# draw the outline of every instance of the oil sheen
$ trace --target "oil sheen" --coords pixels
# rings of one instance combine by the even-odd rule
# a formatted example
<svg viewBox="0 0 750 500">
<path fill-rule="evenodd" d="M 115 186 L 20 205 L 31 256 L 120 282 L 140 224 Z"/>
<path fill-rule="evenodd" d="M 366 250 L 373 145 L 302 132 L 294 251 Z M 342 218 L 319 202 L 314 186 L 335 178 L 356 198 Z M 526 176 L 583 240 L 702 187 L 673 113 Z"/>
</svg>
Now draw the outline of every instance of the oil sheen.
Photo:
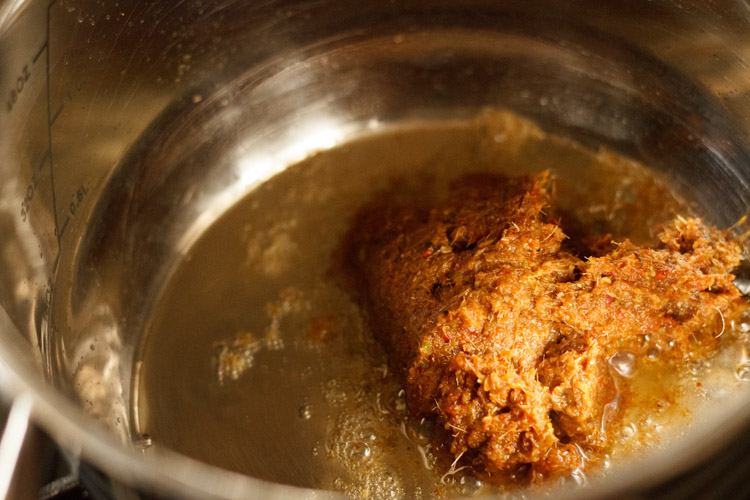
<svg viewBox="0 0 750 500">
<path fill-rule="evenodd" d="M 267 480 L 300 486 L 342 491 L 352 498 L 428 498 L 437 495 L 471 495 L 491 490 L 469 472 L 440 462 L 432 451 L 432 422 L 409 417 L 403 391 L 389 370 L 386 356 L 369 331 L 363 312 L 333 273 L 337 247 L 357 208 L 386 190 L 426 202 L 441 196 L 450 180 L 467 172 L 486 171 L 517 175 L 551 169 L 557 178 L 556 189 L 560 206 L 599 231 L 640 241 L 650 239 L 649 229 L 677 215 L 694 214 L 698 211 L 671 189 L 667 181 L 637 163 L 607 151 L 594 151 L 542 131 L 531 123 L 505 112 L 487 112 L 472 120 L 411 124 L 354 140 L 295 164 L 260 185 L 213 224 L 185 255 L 155 304 L 137 358 L 133 407 L 134 435 L 151 450 L 166 447 L 213 465 Z M 713 361 L 682 374 L 645 372 L 626 352 L 611 359 L 613 378 L 629 382 L 634 403 L 615 431 L 618 441 L 602 470 L 634 450 L 669 440 L 667 429 L 681 429 L 696 411 L 696 403 L 710 399 L 712 388 L 743 384 L 750 326 L 726 325 L 727 349 Z M 581 474 L 569 480 L 585 481 Z"/>
</svg>

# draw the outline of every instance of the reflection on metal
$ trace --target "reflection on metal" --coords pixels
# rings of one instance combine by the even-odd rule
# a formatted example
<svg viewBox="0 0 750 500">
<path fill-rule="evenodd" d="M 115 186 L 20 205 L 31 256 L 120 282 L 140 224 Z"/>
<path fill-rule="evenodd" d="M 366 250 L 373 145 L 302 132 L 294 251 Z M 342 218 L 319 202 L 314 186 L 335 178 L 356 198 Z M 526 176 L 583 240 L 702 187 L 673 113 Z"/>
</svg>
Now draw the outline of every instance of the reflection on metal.
<svg viewBox="0 0 750 500">
<path fill-rule="evenodd" d="M 2 437 L 0 441 L 0 499 L 5 499 L 8 492 L 24 441 L 28 427 L 33 403 L 33 397 L 29 394 L 25 394 L 18 397 L 13 401 Z"/>
<path fill-rule="evenodd" d="M 235 164 L 233 168 L 235 181 L 227 183 L 226 187 L 201 205 L 200 213 L 182 235 L 174 246 L 179 249 L 189 249 L 206 229 L 241 198 L 264 181 L 283 170 L 291 164 L 299 161 L 317 152 L 332 148 L 351 136 L 355 127 L 338 124 L 330 118 L 318 118 L 312 117 L 303 125 L 295 124 L 293 132 L 288 132 L 287 143 L 280 144 L 278 149 L 269 148 L 267 143 L 259 145 L 251 141 L 248 145 L 239 145 Z"/>
<path fill-rule="evenodd" d="M 71 358 L 72 365 L 68 369 L 71 374 L 74 391 L 88 413 L 123 442 L 127 442 L 129 438 L 128 410 L 123 386 L 127 387 L 129 379 L 124 377 L 121 371 L 121 357 L 127 352 L 123 349 L 117 323 L 106 304 L 95 304 L 79 317 L 84 321 L 77 327 L 86 334 L 76 347 Z"/>
</svg>

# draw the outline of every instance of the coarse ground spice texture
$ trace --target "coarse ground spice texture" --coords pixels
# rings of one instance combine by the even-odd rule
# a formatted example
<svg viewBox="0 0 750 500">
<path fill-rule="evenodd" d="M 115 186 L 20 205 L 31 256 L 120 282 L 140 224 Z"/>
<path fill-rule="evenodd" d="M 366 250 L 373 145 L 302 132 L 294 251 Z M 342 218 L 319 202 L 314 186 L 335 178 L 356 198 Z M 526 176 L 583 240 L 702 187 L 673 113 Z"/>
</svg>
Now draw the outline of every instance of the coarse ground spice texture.
<svg viewBox="0 0 750 500">
<path fill-rule="evenodd" d="M 589 235 L 572 242 L 563 231 L 565 221 L 555 214 L 551 174 L 545 172 L 515 179 L 497 175 L 472 175 L 455 181 L 445 199 L 427 208 L 382 198 L 364 207 L 356 216 L 343 245 L 344 263 L 355 291 L 404 386 L 410 411 L 417 417 L 433 417 L 443 431 L 436 436 L 453 466 L 469 466 L 481 477 L 496 484 L 535 484 L 571 474 L 585 463 L 590 469 L 607 451 L 619 411 L 628 405 L 627 385 L 617 379 L 612 360 L 670 364 L 677 369 L 688 362 L 707 358 L 716 348 L 726 327 L 748 306 L 732 280 L 731 270 L 740 263 L 741 245 L 726 232 L 704 225 L 700 219 L 680 218 L 656 230 L 655 244 L 643 247 L 628 240 L 614 241 L 607 235 Z"/>
</svg>

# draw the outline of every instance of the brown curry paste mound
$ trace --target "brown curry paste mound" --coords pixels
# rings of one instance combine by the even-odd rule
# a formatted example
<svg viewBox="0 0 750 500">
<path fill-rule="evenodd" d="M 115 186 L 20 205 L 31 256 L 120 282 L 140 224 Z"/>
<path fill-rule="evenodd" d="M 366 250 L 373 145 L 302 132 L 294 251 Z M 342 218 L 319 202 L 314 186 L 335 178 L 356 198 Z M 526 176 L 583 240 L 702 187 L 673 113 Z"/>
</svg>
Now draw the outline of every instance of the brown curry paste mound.
<svg viewBox="0 0 750 500">
<path fill-rule="evenodd" d="M 403 382 L 412 414 L 434 417 L 445 430 L 446 446 L 460 465 L 470 465 L 486 479 L 499 483 L 511 480 L 535 483 L 569 474 L 583 464 L 583 449 L 590 459 L 606 449 L 614 405 L 625 404 L 617 395 L 610 359 L 614 355 L 635 357 L 640 361 L 678 364 L 710 355 L 724 330 L 747 307 L 729 272 L 739 263 L 740 245 L 726 233 L 704 225 L 699 219 L 679 219 L 658 230 L 655 246 L 639 246 L 627 240 L 612 243 L 607 235 L 570 243 L 553 214 L 549 173 L 517 178 L 490 175 L 466 177 L 453 184 L 449 197 L 429 210 L 381 202 L 369 205 L 359 213 L 345 243 L 346 264 L 366 307 L 376 335 L 389 352 L 391 363 Z M 658 348 L 658 361 L 649 361 L 648 352 Z"/>
</svg>

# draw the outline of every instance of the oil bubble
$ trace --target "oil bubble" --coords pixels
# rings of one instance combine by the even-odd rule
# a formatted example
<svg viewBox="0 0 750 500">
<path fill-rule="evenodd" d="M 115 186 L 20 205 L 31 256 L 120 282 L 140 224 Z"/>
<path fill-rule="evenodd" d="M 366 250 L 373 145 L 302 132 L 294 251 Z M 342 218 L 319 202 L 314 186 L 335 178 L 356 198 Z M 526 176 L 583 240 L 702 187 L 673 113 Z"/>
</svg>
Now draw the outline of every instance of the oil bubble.
<svg viewBox="0 0 750 500">
<path fill-rule="evenodd" d="M 139 438 L 134 440 L 132 444 L 137 449 L 144 451 L 148 448 L 150 448 L 153 444 L 151 437 L 147 434 L 142 434 Z"/>
<path fill-rule="evenodd" d="M 630 439 L 634 437 L 636 433 L 636 428 L 635 426 L 632 422 L 631 424 L 624 426 L 622 430 L 622 437 L 625 439 Z"/>
<path fill-rule="evenodd" d="M 691 375 L 697 376 L 701 373 L 703 364 L 699 361 L 688 361 L 685 366 Z"/>
<path fill-rule="evenodd" d="M 746 362 L 739 364 L 736 370 L 736 375 L 739 380 L 745 382 L 750 382 L 750 362 Z"/>
<path fill-rule="evenodd" d="M 348 398 L 348 392 L 343 388 L 341 383 L 336 379 L 331 379 L 325 383 L 323 390 L 323 394 L 328 403 L 335 405 L 342 405 Z"/>
<path fill-rule="evenodd" d="M 625 351 L 621 351 L 616 353 L 610 358 L 609 362 L 613 369 L 619 374 L 624 377 L 629 378 L 633 377 L 635 369 L 636 359 L 635 354 Z"/>
<path fill-rule="evenodd" d="M 361 439 L 365 442 L 370 441 L 376 441 L 377 437 L 376 431 L 371 427 L 368 426 L 360 430 L 358 434 Z"/>
<path fill-rule="evenodd" d="M 400 413 L 405 412 L 407 408 L 406 401 L 405 391 L 401 388 L 394 396 L 391 402 L 392 407 L 395 411 Z"/>
<path fill-rule="evenodd" d="M 342 452 L 345 458 L 350 460 L 361 461 L 368 459 L 371 455 L 371 449 L 369 445 L 360 441 L 350 441 L 345 443 Z"/>
<path fill-rule="evenodd" d="M 457 490 L 460 495 L 465 496 L 473 496 L 477 494 L 483 485 L 481 481 L 475 477 L 469 475 L 465 476 L 462 476 L 458 482 L 457 486 Z"/>
<path fill-rule="evenodd" d="M 424 444 L 429 442 L 433 434 L 433 422 L 427 418 L 415 419 L 411 418 L 407 423 L 407 433 L 408 437 L 413 439 L 420 444 Z"/>
<path fill-rule="evenodd" d="M 312 417 L 312 409 L 311 405 L 307 404 L 301 406 L 298 410 L 298 415 L 300 419 L 305 420 L 310 420 Z"/>
</svg>

